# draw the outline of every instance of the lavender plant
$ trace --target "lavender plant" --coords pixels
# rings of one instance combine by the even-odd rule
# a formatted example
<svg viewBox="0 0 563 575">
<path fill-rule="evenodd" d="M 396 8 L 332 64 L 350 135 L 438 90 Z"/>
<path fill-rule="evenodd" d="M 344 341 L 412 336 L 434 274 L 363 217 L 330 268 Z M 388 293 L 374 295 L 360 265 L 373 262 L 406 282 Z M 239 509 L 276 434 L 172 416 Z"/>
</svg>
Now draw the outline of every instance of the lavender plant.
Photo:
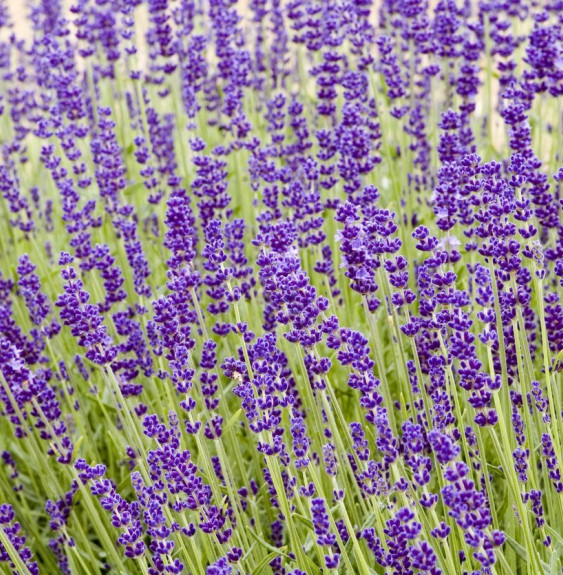
<svg viewBox="0 0 563 575">
<path fill-rule="evenodd" d="M 0 572 L 24 575 L 237 575 L 398 574 L 534 575 L 563 573 L 563 3 L 559 0 L 250 0 L 25 0 L 0 1 Z"/>
</svg>

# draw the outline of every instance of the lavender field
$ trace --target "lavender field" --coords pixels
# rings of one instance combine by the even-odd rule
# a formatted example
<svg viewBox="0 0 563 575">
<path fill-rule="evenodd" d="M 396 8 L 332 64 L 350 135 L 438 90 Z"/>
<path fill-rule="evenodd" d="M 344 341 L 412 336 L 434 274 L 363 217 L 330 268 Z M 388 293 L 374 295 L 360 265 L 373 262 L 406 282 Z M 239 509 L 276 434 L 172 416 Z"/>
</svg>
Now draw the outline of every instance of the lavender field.
<svg viewBox="0 0 563 575">
<path fill-rule="evenodd" d="M 297 575 L 342 574 L 553 575 L 563 573 L 563 0 L 99 0 L 0 0 L 0 573 L 26 575 Z"/>
</svg>

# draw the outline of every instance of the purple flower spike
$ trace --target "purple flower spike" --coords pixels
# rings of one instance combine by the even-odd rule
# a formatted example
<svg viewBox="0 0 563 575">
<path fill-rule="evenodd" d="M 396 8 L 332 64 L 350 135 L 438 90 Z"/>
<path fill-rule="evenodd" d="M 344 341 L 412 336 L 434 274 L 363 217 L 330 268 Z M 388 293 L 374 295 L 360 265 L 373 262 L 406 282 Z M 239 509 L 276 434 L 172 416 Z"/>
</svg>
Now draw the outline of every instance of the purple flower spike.
<svg viewBox="0 0 563 575">
<path fill-rule="evenodd" d="M 36 561 L 31 561 L 32 555 L 30 548 L 25 545 L 26 541 L 26 537 L 20 534 L 21 530 L 20 524 L 15 519 L 15 513 L 11 505 L 7 504 L 0 504 L 0 527 L 9 541 L 14 550 L 32 575 L 39 575 L 39 567 Z M 7 563 L 9 567 L 14 573 L 18 572 L 17 568 L 12 561 L 10 554 L 2 542 L 0 544 L 0 561 Z"/>
</svg>

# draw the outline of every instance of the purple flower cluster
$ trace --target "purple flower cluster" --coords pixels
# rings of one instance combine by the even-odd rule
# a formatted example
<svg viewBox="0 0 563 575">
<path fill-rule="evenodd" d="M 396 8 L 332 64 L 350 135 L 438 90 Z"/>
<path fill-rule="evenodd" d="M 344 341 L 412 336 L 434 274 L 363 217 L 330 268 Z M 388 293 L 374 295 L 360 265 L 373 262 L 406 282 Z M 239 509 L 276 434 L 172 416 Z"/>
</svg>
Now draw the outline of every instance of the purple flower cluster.
<svg viewBox="0 0 563 575">
<path fill-rule="evenodd" d="M 22 563 L 31 575 L 39 575 L 39 567 L 37 562 L 32 560 L 32 552 L 26 544 L 26 537 L 21 534 L 21 526 L 15 519 L 15 513 L 11 505 L 3 503 L 0 507 L 0 529 L 4 532 L 0 542 L 0 562 L 6 563 L 13 573 L 20 573 Z M 18 557 L 18 563 L 15 563 L 15 556 Z"/>
<path fill-rule="evenodd" d="M 316 572 L 495 575 L 560 571 L 563 447 L 561 384 L 563 357 L 563 132 L 560 101 L 563 94 L 563 8 L 561 1 L 351 0 L 251 0 L 246 8 L 235 0 L 120 0 L 30 1 L 25 37 L 9 18 L 14 6 L 0 0 L 0 259 L 0 493 L 0 560 L 6 573 L 242 574 L 303 575 Z"/>
</svg>

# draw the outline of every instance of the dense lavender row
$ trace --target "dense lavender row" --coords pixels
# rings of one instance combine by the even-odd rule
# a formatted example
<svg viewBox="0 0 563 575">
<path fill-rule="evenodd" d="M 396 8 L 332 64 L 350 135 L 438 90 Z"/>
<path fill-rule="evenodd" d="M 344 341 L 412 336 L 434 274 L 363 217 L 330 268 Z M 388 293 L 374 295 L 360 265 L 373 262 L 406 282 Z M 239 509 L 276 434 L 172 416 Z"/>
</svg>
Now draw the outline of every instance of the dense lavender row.
<svg viewBox="0 0 563 575">
<path fill-rule="evenodd" d="M 203 575 L 434 574 L 554 574 L 563 569 L 563 302 L 563 4 L 561 0 L 326 0 L 251 0 L 245 7 L 232 0 L 72 0 L 29 0 L 25 11 L 30 32 L 23 40 L 14 31 L 8 14 L 25 10 L 20 0 L 0 0 L 0 572 L 25 575 L 182 574 Z"/>
</svg>

